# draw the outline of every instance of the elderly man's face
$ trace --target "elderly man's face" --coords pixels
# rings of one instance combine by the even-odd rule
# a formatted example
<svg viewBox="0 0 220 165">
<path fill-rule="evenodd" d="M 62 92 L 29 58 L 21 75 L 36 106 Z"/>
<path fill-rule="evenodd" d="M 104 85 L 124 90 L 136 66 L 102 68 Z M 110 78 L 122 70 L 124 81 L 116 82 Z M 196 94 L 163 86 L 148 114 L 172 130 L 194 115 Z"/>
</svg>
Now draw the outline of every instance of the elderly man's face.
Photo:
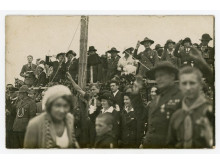
<svg viewBox="0 0 220 165">
<path fill-rule="evenodd" d="M 158 72 L 157 70 L 155 74 L 155 78 L 158 88 L 160 89 L 165 88 L 173 84 L 175 79 L 175 74 L 171 73 L 167 72 L 169 71 L 163 70 L 158 70 Z"/>
<path fill-rule="evenodd" d="M 31 56 L 29 56 L 27 57 L 28 63 L 32 63 L 33 59 Z"/>
<path fill-rule="evenodd" d="M 184 42 L 184 46 L 186 47 L 190 47 L 190 42 Z"/>
<path fill-rule="evenodd" d="M 73 58 L 73 54 L 68 54 L 67 59 L 69 61 Z"/>
<path fill-rule="evenodd" d="M 169 43 L 168 45 L 168 49 L 173 49 L 174 48 L 174 44 L 173 43 Z"/>
<path fill-rule="evenodd" d="M 198 76 L 194 73 L 190 73 L 188 74 L 182 74 L 180 77 L 180 88 L 184 96 L 190 99 L 194 99 L 197 98 L 202 88 L 200 81 L 198 80 Z"/>
<path fill-rule="evenodd" d="M 96 51 L 91 51 L 90 50 L 89 55 L 93 55 L 96 54 Z"/>
<path fill-rule="evenodd" d="M 64 61 L 64 56 L 62 55 L 61 54 L 58 58 L 59 61 Z"/>
<path fill-rule="evenodd" d="M 112 52 L 111 55 L 112 58 L 115 58 L 117 56 L 117 52 Z"/>
<path fill-rule="evenodd" d="M 210 41 L 208 40 L 202 40 L 202 44 L 203 46 L 207 46 Z"/>
</svg>

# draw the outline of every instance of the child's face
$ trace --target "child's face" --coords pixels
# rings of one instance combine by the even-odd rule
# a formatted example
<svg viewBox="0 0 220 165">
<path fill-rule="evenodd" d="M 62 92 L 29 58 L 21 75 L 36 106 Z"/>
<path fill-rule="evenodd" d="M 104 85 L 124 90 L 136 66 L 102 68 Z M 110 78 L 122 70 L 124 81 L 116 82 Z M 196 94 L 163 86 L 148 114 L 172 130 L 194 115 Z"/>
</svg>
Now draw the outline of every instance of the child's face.
<svg viewBox="0 0 220 165">
<path fill-rule="evenodd" d="M 111 131 L 111 126 L 107 125 L 104 120 L 103 118 L 97 118 L 96 121 L 95 125 L 96 123 L 96 132 L 97 136 L 101 136 L 105 134 L 110 131 Z"/>
</svg>

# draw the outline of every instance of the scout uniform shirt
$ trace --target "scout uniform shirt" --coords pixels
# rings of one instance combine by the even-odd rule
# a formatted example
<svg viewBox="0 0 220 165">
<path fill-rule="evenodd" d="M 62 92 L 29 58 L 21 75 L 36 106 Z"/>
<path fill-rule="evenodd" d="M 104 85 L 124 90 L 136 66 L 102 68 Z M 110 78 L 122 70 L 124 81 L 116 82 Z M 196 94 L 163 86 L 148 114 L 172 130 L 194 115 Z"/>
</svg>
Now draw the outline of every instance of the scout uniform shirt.
<svg viewBox="0 0 220 165">
<path fill-rule="evenodd" d="M 152 101 L 152 105 L 149 110 L 148 127 L 147 133 L 146 134 L 143 140 L 143 144 L 144 148 L 165 148 L 167 135 L 168 132 L 169 122 L 172 115 L 176 110 L 180 108 L 180 104 L 182 99 L 182 95 L 179 89 L 176 85 L 174 85 L 167 88 L 160 93 L 157 97 L 157 98 Z"/>
<path fill-rule="evenodd" d="M 37 107 L 35 102 L 29 97 L 28 97 L 23 100 L 19 100 L 16 107 L 16 117 L 13 126 L 13 131 L 16 132 L 25 132 L 27 126 L 30 119 L 34 117 L 36 115 L 36 111 Z"/>
</svg>

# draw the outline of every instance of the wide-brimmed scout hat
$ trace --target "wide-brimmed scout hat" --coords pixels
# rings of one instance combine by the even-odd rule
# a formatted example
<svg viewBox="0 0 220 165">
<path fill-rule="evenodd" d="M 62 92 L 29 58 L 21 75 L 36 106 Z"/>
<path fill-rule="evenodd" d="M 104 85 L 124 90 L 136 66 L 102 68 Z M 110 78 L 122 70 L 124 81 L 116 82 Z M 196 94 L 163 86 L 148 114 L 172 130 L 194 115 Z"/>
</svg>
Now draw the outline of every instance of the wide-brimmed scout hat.
<svg viewBox="0 0 220 165">
<path fill-rule="evenodd" d="M 170 44 L 168 43 L 173 43 L 175 46 L 176 43 L 172 40 L 170 39 L 166 41 L 166 45 Z"/>
<path fill-rule="evenodd" d="M 132 47 L 128 47 L 130 48 L 126 48 L 123 52 L 123 53 L 128 52 L 128 54 L 131 50 L 131 52 L 135 49 Z"/>
<path fill-rule="evenodd" d="M 185 42 L 190 42 L 190 44 L 192 44 L 191 39 L 188 37 L 186 37 L 182 42 L 183 45 Z"/>
<path fill-rule="evenodd" d="M 160 44 L 156 44 L 155 49 L 156 50 L 163 48 Z"/>
<path fill-rule="evenodd" d="M 154 80 L 155 78 L 155 73 L 160 70 L 164 70 L 170 72 L 170 73 L 174 73 L 176 75 L 176 79 L 178 79 L 178 70 L 173 64 L 168 61 L 163 61 L 159 63 L 158 64 L 158 65 L 153 68 L 146 73 L 147 78 L 152 79 L 150 80 Z"/>
<path fill-rule="evenodd" d="M 96 50 L 94 46 L 90 46 L 88 52 L 95 51 L 97 51 L 97 48 Z"/>
<path fill-rule="evenodd" d="M 60 53 L 56 55 L 57 60 L 59 57 L 60 56 L 64 56 L 65 58 L 65 53 Z"/>
<path fill-rule="evenodd" d="M 66 56 L 67 58 L 69 54 L 73 54 L 71 55 L 76 56 L 76 54 L 73 50 L 69 50 L 66 54 Z"/>
<path fill-rule="evenodd" d="M 142 41 L 139 43 L 143 45 L 145 42 L 149 41 L 147 42 L 150 42 L 152 44 L 155 42 L 147 37 L 145 37 L 143 41 Z"/>
<path fill-rule="evenodd" d="M 22 85 L 19 90 L 19 93 L 28 93 L 29 89 L 27 85 Z"/>
<path fill-rule="evenodd" d="M 203 41 L 204 40 L 208 41 L 212 40 L 212 39 L 209 34 L 206 33 L 202 35 L 202 39 L 199 40 Z"/>
<path fill-rule="evenodd" d="M 121 51 L 119 51 L 114 47 L 111 48 L 111 49 L 106 52 L 110 53 L 114 52 L 119 53 Z"/>
</svg>

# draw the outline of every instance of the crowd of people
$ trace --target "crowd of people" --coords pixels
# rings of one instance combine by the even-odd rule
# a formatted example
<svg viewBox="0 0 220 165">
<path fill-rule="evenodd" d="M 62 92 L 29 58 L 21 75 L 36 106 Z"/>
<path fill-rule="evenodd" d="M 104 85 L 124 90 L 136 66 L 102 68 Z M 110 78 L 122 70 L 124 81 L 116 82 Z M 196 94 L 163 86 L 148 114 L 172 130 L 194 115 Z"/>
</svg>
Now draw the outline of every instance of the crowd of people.
<svg viewBox="0 0 220 165">
<path fill-rule="evenodd" d="M 146 37 L 143 41 L 137 43 L 135 48 L 129 47 L 123 51 L 124 57 L 117 55 L 120 51 L 113 47 L 100 56 L 94 46 L 89 46 L 87 59 L 86 88 L 80 87 L 78 83 L 80 66 L 75 52 L 71 49 L 66 53 L 57 54 L 56 61 L 52 61 L 49 55 L 43 60 L 38 58 L 33 65 L 33 56 L 27 56 L 28 63 L 21 68 L 20 76 L 24 77 L 24 81 L 16 79 L 15 84 L 7 84 L 6 89 L 6 148 L 13 148 L 212 148 L 215 144 L 215 125 L 214 96 L 214 48 L 208 45 L 212 39 L 209 34 L 203 34 L 201 38 L 201 44 L 192 43 L 190 38 L 186 38 L 177 43 L 169 38 L 163 47 L 158 44 L 152 49 L 153 40 Z M 143 52 L 137 53 L 141 44 L 146 48 Z"/>
</svg>

